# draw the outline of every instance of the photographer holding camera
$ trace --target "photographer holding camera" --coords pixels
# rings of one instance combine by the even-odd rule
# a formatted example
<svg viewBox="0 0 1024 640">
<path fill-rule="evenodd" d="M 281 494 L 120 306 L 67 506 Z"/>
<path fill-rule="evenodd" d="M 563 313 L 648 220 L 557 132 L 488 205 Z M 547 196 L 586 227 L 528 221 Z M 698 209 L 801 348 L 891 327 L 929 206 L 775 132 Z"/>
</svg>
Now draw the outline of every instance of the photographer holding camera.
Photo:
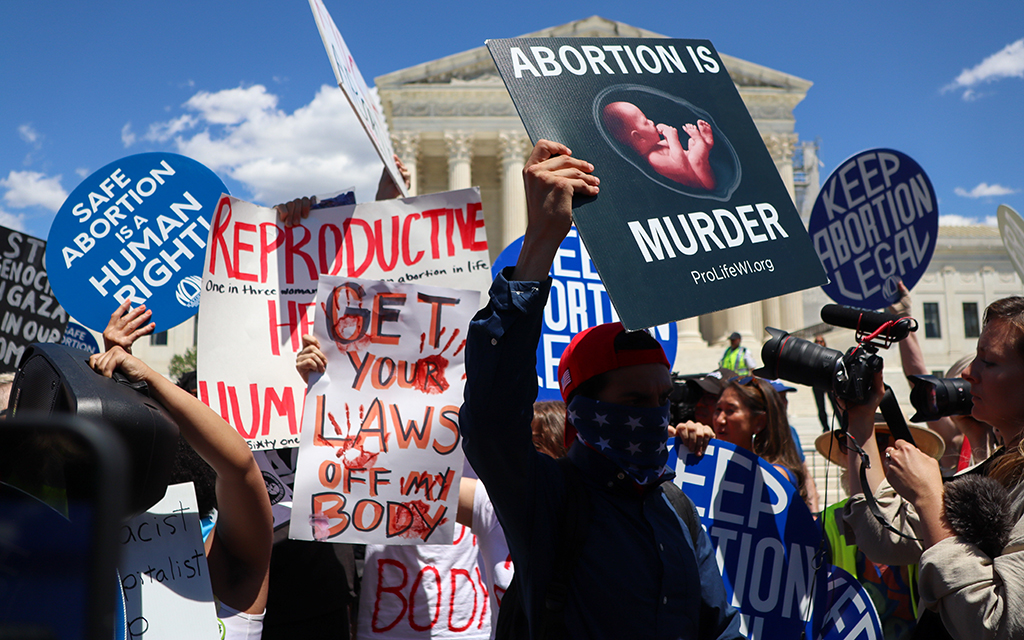
<svg viewBox="0 0 1024 640">
<path fill-rule="evenodd" d="M 861 457 L 850 448 L 851 497 L 843 515 L 855 541 L 874 562 L 897 565 L 920 563 L 919 591 L 923 606 L 939 615 L 947 633 L 956 638 L 1015 638 L 1024 636 L 1024 482 L 1024 381 L 1024 297 L 1010 297 L 992 303 L 987 309 L 975 359 L 962 375 L 970 383 L 974 418 L 990 425 L 1001 437 L 1006 447 L 973 470 L 973 476 L 962 477 L 944 486 L 938 462 L 904 440 L 880 452 L 873 434 L 874 413 L 881 401 L 884 388 L 881 371 L 876 373 L 865 403 L 845 402 L 849 420 L 848 435 L 859 443 L 871 464 L 865 468 L 867 487 L 860 486 Z M 885 529 L 870 513 L 864 491 L 870 490 L 892 530 Z"/>
</svg>

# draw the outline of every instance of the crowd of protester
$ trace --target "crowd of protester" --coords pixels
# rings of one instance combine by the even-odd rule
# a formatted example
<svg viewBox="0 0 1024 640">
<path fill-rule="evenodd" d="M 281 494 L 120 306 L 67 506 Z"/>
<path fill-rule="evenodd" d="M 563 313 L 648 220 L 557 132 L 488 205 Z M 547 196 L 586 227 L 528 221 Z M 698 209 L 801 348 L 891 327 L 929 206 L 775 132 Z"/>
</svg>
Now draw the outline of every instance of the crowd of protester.
<svg viewBox="0 0 1024 640">
<path fill-rule="evenodd" d="M 748 356 L 739 357 L 739 335 L 722 361 L 744 370 L 743 376 L 725 368 L 678 383 L 696 389 L 685 409 L 670 406 L 673 384 L 666 355 L 651 335 L 610 324 L 583 330 L 567 346 L 558 370 L 563 402 L 538 402 L 535 357 L 553 258 L 571 225 L 572 197 L 600 194 L 594 166 L 558 143 L 539 141 L 524 170 L 529 225 L 517 264 L 495 275 L 488 302 L 470 324 L 466 352 L 466 388 L 459 422 L 468 464 L 460 487 L 455 544 L 422 546 L 344 545 L 291 541 L 275 530 L 263 477 L 245 441 L 226 421 L 195 398 L 195 374 L 179 388 L 131 354 L 131 344 L 154 329 L 149 310 L 124 304 L 114 312 L 104 337 L 106 350 L 91 359 L 94 370 L 107 377 L 119 369 L 130 381 L 144 381 L 182 430 L 174 481 L 194 481 L 200 498 L 211 583 L 227 638 L 486 638 L 490 637 L 597 638 L 741 638 L 739 615 L 728 599 L 712 545 L 689 499 L 675 487 L 666 459 L 670 441 L 700 455 L 714 438 L 752 452 L 785 476 L 818 519 L 832 562 L 853 574 L 868 588 L 887 638 L 1012 638 L 1024 636 L 1024 370 L 1024 297 L 1000 299 L 987 308 L 976 354 L 967 354 L 948 372 L 971 383 L 972 415 L 946 417 L 912 429 L 917 446 L 895 438 L 877 412 L 885 382 L 878 372 L 867 403 L 829 402 L 846 431 L 831 431 L 823 399 L 817 403 L 824 432 L 815 442 L 819 452 L 840 468 L 849 499 L 822 506 L 788 417 L 786 395 L 797 389 L 752 375 Z M 439 575 L 457 568 L 481 578 L 451 585 L 451 609 L 480 606 L 477 587 L 484 588 L 487 614 L 465 629 L 449 624 L 396 625 L 412 601 L 401 601 L 402 612 L 389 611 L 379 598 L 388 569 L 399 565 L 413 571 L 429 565 Z M 314 336 L 304 336 L 295 365 L 303 378 L 326 369 L 327 360 Z M 928 373 L 914 334 L 899 345 L 906 375 Z M 310 198 L 278 206 L 282 220 L 294 225 L 310 214 Z M 910 314 L 910 294 L 903 285 L 895 315 Z M 394 198 L 398 191 L 385 175 L 377 197 Z M 869 513 L 872 502 L 882 511 L 886 525 Z"/>
</svg>

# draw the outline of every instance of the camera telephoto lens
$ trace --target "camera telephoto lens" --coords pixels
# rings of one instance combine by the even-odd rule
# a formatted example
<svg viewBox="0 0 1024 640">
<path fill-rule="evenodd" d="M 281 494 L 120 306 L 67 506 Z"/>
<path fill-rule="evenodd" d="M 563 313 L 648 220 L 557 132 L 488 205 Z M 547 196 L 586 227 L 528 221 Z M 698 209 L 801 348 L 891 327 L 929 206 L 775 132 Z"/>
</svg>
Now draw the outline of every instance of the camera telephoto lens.
<svg viewBox="0 0 1024 640">
<path fill-rule="evenodd" d="M 970 393 L 970 383 L 960 378 L 940 378 L 930 375 L 912 375 L 908 377 L 913 383 L 909 400 L 917 412 L 909 419 L 913 422 L 924 422 L 936 420 L 944 416 L 961 415 L 967 415 L 971 413 L 973 406 L 972 397 Z"/>
<path fill-rule="evenodd" d="M 843 356 L 842 352 L 818 345 L 785 332 L 771 327 L 765 327 L 771 338 L 763 346 L 761 356 L 765 366 L 755 371 L 756 375 L 771 379 L 781 379 L 814 387 L 826 391 L 834 391 L 835 370 Z"/>
</svg>

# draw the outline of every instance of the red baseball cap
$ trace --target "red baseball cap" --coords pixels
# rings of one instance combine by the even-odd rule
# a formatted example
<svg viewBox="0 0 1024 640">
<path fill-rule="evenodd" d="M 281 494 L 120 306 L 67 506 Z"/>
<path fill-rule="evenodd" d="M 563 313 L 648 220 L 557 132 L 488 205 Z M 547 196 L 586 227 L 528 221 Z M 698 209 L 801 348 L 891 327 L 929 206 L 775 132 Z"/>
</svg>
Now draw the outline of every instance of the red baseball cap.
<svg viewBox="0 0 1024 640">
<path fill-rule="evenodd" d="M 627 332 L 620 322 L 603 324 L 588 328 L 578 333 L 562 353 L 558 370 L 558 377 L 563 400 L 568 402 L 568 397 L 579 385 L 596 376 L 619 368 L 644 364 L 661 364 L 671 369 L 670 364 L 661 345 L 652 339 L 655 345 L 649 348 L 615 350 L 615 338 Z M 575 438 L 576 431 L 567 420 L 565 430 L 565 442 L 568 447 Z"/>
</svg>

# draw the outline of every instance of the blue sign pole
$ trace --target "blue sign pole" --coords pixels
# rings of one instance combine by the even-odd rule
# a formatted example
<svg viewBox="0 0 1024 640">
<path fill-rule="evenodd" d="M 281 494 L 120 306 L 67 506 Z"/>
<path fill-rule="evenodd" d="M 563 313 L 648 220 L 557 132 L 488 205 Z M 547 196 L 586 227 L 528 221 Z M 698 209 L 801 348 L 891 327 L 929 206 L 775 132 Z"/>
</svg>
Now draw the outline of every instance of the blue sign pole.
<svg viewBox="0 0 1024 640">
<path fill-rule="evenodd" d="M 205 166 L 184 156 L 168 153 L 146 153 L 121 158 L 90 175 L 72 192 L 58 212 L 51 227 L 46 252 L 50 283 L 62 306 L 84 325 L 96 331 L 103 331 L 114 308 L 130 297 L 133 306 L 145 303 L 153 312 L 156 333 L 171 328 L 193 316 L 198 310 L 211 213 L 226 188 L 221 180 Z M 252 243 L 259 243 L 258 231 L 252 228 Z"/>
<path fill-rule="evenodd" d="M 812 210 L 808 230 L 813 245 L 830 280 L 822 289 L 837 303 L 871 309 L 881 309 L 898 300 L 900 279 L 910 290 L 925 273 L 934 251 L 938 233 L 938 201 L 930 180 L 917 162 L 901 152 L 889 149 L 873 149 L 859 153 L 843 162 L 824 183 Z"/>
<path fill-rule="evenodd" d="M 544 312 L 544 322 L 537 352 L 538 401 L 562 399 L 557 378 L 557 371 L 561 354 L 574 336 L 584 329 L 604 323 L 620 321 L 584 244 L 573 226 L 561 244 L 549 274 L 552 278 L 551 292 Z M 652 334 L 662 344 L 671 366 L 674 362 L 678 337 L 676 323 L 653 327 Z M 492 273 L 496 275 L 502 269 L 516 264 L 523 242 L 522 236 L 505 248 L 492 265 Z"/>
</svg>

